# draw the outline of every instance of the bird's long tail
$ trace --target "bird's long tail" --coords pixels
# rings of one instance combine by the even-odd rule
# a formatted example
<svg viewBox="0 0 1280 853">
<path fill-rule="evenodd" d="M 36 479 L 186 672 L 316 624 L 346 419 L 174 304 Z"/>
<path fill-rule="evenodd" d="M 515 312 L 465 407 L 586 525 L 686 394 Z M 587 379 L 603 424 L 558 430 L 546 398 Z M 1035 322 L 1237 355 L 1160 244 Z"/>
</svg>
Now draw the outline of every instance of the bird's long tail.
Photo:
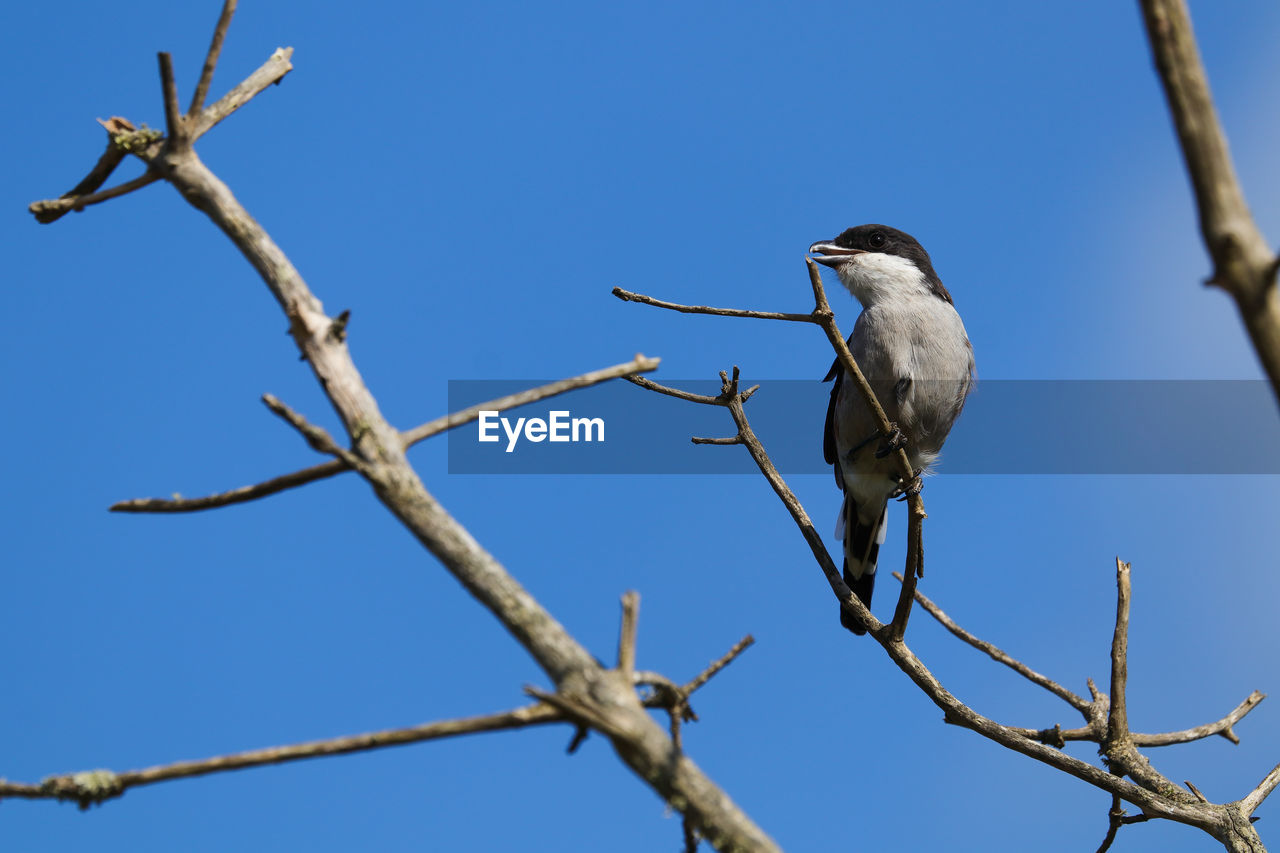
<svg viewBox="0 0 1280 853">
<path fill-rule="evenodd" d="M 886 536 L 887 505 L 881 507 L 874 525 L 860 522 L 857 505 L 847 494 L 837 524 L 836 537 L 843 540 L 844 550 L 843 577 L 845 583 L 869 609 L 874 587 L 879 549 Z M 866 634 L 865 630 L 852 616 L 841 609 L 840 620 L 843 627 L 858 635 Z"/>
</svg>

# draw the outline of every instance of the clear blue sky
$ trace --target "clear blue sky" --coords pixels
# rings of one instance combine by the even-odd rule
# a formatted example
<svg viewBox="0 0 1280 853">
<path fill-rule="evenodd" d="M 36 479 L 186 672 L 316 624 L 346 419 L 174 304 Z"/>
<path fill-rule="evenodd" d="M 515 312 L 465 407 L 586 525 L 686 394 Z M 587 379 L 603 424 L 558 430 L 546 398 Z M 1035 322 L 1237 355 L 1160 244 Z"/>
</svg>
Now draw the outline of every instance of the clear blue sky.
<svg viewBox="0 0 1280 853">
<path fill-rule="evenodd" d="M 1251 378 L 1260 375 L 1228 299 L 1199 285 L 1209 272 L 1135 3 L 921 3 L 352 4 L 246 1 L 231 31 L 213 93 L 219 95 L 283 44 L 295 47 L 293 74 L 200 142 L 200 153 L 282 245 L 332 312 L 350 307 L 352 351 L 387 415 L 404 428 L 444 413 L 448 379 L 556 378 L 651 353 L 667 378 L 707 378 L 737 362 L 747 378 L 820 378 L 832 355 L 811 327 L 668 314 L 612 299 L 613 285 L 683 301 L 803 312 L 811 303 L 801 259 L 809 243 L 866 220 L 893 224 L 921 238 L 966 320 L 983 378 Z M 256 401 L 268 390 L 329 427 L 335 423 L 263 285 L 220 234 L 164 184 L 44 227 L 24 207 L 70 188 L 102 151 L 96 116 L 163 124 L 154 52 L 172 50 L 186 103 L 219 5 L 141 0 L 131 3 L 9 4 L 0 15 L 0 52 L 11 130 L 3 136 L 6 332 L 0 336 L 5 547 L 0 775 L 20 780 L 97 767 L 120 769 L 513 707 L 542 676 L 523 652 L 350 476 L 218 513 L 178 517 L 119 517 L 105 508 L 121 498 L 224 490 L 314 462 L 315 455 Z M 838 629 L 835 602 L 791 522 L 763 480 L 751 477 L 450 477 L 443 438 L 411 452 L 429 488 L 600 658 L 612 659 L 621 592 L 641 591 L 640 665 L 687 678 L 748 631 L 759 643 L 699 694 L 686 744 L 693 757 L 787 849 L 1093 850 L 1104 834 L 1108 796 L 953 726 L 872 645 Z M 1278 477 L 942 477 L 929 482 L 926 592 L 970 628 L 1080 692 L 1088 675 L 1105 682 L 1117 553 L 1135 565 L 1130 714 L 1138 730 L 1182 728 L 1218 718 L 1253 690 L 1280 691 L 1275 625 Z M 679 824 L 597 737 L 570 759 L 559 728 L 470 738 L 143 788 L 83 815 L 67 804 L 9 802 L 0 807 L 0 844 L 11 850 L 678 850 Z M 1268 2 L 1196 3 L 1192 12 L 1240 172 L 1264 231 L 1280 235 L 1276 158 L 1280 10 Z M 979 711 L 1014 725 L 1077 724 L 1066 707 L 964 648 L 917 613 L 908 640 L 948 687 Z M 1238 727 L 1242 746 L 1215 740 L 1154 752 L 1159 768 L 1221 802 L 1243 796 L 1280 758 L 1280 699 L 1270 699 Z M 1115 850 L 1209 850 L 1215 844 L 1190 828 L 1155 823 L 1125 828 Z M 805 475 L 791 484 L 826 531 L 839 500 L 828 476 Z M 1204 452 L 1231 452 L 1229 416 Z M 1261 808 L 1263 838 L 1276 842 L 1274 801 Z M 901 564 L 900 517 L 882 563 Z M 795 412 L 819 437 L 823 410 Z M 846 329 L 858 307 L 833 292 Z"/>
</svg>

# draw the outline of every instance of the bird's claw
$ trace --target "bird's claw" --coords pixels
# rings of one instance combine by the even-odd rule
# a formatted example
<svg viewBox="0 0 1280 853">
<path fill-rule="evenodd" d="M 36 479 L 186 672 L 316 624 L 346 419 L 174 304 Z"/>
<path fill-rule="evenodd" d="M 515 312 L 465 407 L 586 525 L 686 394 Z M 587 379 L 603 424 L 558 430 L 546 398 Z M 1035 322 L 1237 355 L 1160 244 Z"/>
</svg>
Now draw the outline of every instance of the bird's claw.
<svg viewBox="0 0 1280 853">
<path fill-rule="evenodd" d="M 896 424 L 891 422 L 890 425 L 890 431 L 885 435 L 881 444 L 874 454 L 877 459 L 885 458 L 903 447 L 907 444 L 907 437 Z"/>
<path fill-rule="evenodd" d="M 902 501 L 919 494 L 922 490 L 923 484 L 921 477 L 922 470 L 915 473 L 910 481 L 900 485 L 889 497 Z"/>
</svg>

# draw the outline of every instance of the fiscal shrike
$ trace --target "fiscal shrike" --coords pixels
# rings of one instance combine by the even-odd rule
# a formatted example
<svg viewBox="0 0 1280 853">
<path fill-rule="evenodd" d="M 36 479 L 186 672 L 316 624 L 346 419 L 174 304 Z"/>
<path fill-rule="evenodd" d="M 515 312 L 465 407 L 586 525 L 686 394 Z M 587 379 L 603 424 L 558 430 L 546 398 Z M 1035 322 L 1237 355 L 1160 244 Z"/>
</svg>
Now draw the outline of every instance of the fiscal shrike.
<svg viewBox="0 0 1280 853">
<path fill-rule="evenodd" d="M 855 383 L 844 381 L 844 371 L 837 358 L 825 380 L 835 379 L 825 423 L 824 454 L 845 497 L 835 533 L 844 545 L 844 581 L 869 608 L 874 586 L 878 551 L 885 538 L 887 501 L 913 484 L 902 482 L 896 447 L 904 447 L 916 476 L 924 472 L 935 460 L 972 387 L 975 365 L 971 344 L 950 295 L 938 277 L 924 248 L 912 236 L 888 226 L 869 224 L 848 229 L 833 240 L 815 243 L 808 249 L 816 262 L 830 267 L 863 307 L 847 345 L 897 432 L 885 437 Z M 841 624 L 858 635 L 865 632 L 850 615 L 841 610 Z"/>
</svg>

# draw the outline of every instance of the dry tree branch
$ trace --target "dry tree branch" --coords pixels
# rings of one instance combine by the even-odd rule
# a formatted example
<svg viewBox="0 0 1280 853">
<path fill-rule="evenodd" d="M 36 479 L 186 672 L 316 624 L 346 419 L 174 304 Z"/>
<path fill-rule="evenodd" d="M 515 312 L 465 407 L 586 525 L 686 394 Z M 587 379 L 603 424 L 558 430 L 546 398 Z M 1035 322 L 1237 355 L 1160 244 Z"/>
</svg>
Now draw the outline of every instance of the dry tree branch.
<svg viewBox="0 0 1280 853">
<path fill-rule="evenodd" d="M 706 315 L 815 323 L 814 314 L 767 312 L 740 309 L 730 309 L 705 306 L 688 306 L 657 299 L 646 295 L 632 292 L 619 287 L 614 287 L 611 294 L 624 301 L 645 304 L 678 312 Z"/>
<path fill-rule="evenodd" d="M 934 677 L 889 625 L 880 624 L 847 588 L 805 510 L 776 469 L 745 416 L 742 393 L 738 392 L 739 371 L 735 366 L 732 377 L 721 371 L 722 391 L 718 396 L 692 394 L 637 377 L 629 380 L 642 387 L 700 404 L 727 407 L 738 429 L 737 439 L 743 444 L 796 523 L 843 607 L 860 620 L 894 663 L 944 712 L 945 722 L 966 727 L 1003 746 L 1051 766 L 1139 807 L 1145 819 L 1159 817 L 1198 827 L 1224 843 L 1230 850 L 1261 850 L 1261 843 L 1242 809 L 1266 796 L 1280 781 L 1280 766 L 1242 803 L 1213 804 L 1182 790 L 1156 771 L 1137 750 L 1123 706 L 1118 715 L 1111 715 L 1109 700 L 1089 681 L 1093 701 L 1089 703 L 960 628 L 961 638 L 1054 693 L 1085 716 L 1087 728 L 1064 733 L 1058 725 L 1049 730 L 1033 730 L 1002 725 L 982 715 L 959 700 Z M 1113 684 L 1123 689 L 1127 668 L 1127 632 L 1129 601 L 1128 565 L 1117 560 L 1117 625 L 1113 648 Z M 1109 771 L 1096 767 L 1060 751 L 1068 734 L 1102 744 Z M 1222 721 L 1172 736 L 1194 732 L 1223 733 L 1262 698 L 1252 696 Z M 920 597 L 913 588 L 912 598 Z"/>
<path fill-rule="evenodd" d="M 158 57 L 168 141 L 171 147 L 182 148 L 191 142 L 183 115 L 180 111 L 171 55 L 166 52 L 159 52 Z"/>
<path fill-rule="evenodd" d="M 1117 612 L 1111 650 L 1110 704 L 1106 738 L 1109 746 L 1130 738 L 1127 714 L 1127 664 L 1128 630 L 1131 597 L 1130 564 L 1122 562 L 1117 556 Z"/>
<path fill-rule="evenodd" d="M 504 411 L 617 378 L 627 378 L 636 373 L 654 371 L 661 360 L 637 354 L 632 361 L 561 380 L 475 405 L 425 423 L 400 434 L 406 449 L 426 439 L 476 420 L 482 411 Z M 290 473 L 256 484 L 212 495 L 194 498 L 144 498 L 121 501 L 108 508 L 115 512 L 142 513 L 172 513 L 191 512 L 247 502 L 351 470 L 351 466 L 339 459 Z"/>
<path fill-rule="evenodd" d="M 892 434 L 894 427 L 851 353 L 830 308 L 817 264 L 805 258 L 815 305 L 810 314 L 766 312 L 687 305 L 662 300 L 614 287 L 611 293 L 621 300 L 650 305 L 682 313 L 806 322 L 822 328 L 847 376 L 858 388 L 883 435 Z M 892 635 L 899 639 L 904 635 L 917 578 L 923 576 L 923 519 L 927 517 L 920 492 L 908 494 L 907 552 L 905 574 L 909 578 L 901 590 L 891 625 Z M 715 402 L 731 408 L 727 391 L 717 398 L 691 394 L 651 383 L 636 382 L 650 390 L 698 403 Z M 899 448 L 896 452 L 900 478 L 905 485 L 917 477 L 905 449 Z M 694 439 L 697 444 L 735 444 L 741 442 L 731 439 Z M 842 582 L 832 588 L 841 599 L 848 588 Z M 753 387 L 739 400 L 739 407 L 754 391 Z M 734 415 L 740 430 L 745 422 Z M 734 389 L 736 394 L 737 366 L 735 369 Z"/>
<path fill-rule="evenodd" d="M 379 500 L 521 644 L 555 685 L 554 704 L 608 735 L 621 760 L 664 799 L 683 813 L 695 830 L 720 850 L 775 851 L 778 846 L 673 743 L 646 711 L 629 680 L 598 663 L 428 491 L 405 457 L 404 438 L 384 417 L 351 358 L 346 335 L 331 334 L 335 324 L 287 256 L 236 199 L 231 190 L 202 163 L 190 143 L 262 86 L 287 72 L 289 51 L 278 51 L 259 71 L 192 121 L 177 116 L 170 63 L 160 58 L 170 137 L 135 153 L 226 234 L 259 274 L 287 317 L 292 339 L 341 420 L 350 441 L 350 453 Z"/>
<path fill-rule="evenodd" d="M 652 391 L 699 404 L 720 406 L 728 409 L 738 430 L 735 443 L 744 445 L 769 483 L 795 521 L 843 608 L 855 617 L 869 632 L 879 635 L 885 628 L 845 583 L 806 511 L 787 485 L 769 458 L 762 444 L 751 429 L 743 408 L 749 392 L 738 392 L 739 368 L 734 366 L 731 378 L 725 371 L 721 371 L 722 392 L 719 396 L 700 395 L 673 388 L 639 377 L 628 377 L 628 381 Z"/>
<path fill-rule="evenodd" d="M 1015 671 L 1028 680 L 1060 698 L 1090 721 L 1095 711 L 1106 706 L 1107 698 L 1099 693 L 1089 702 L 1058 683 L 1034 670 L 993 644 L 978 637 L 958 624 L 932 600 L 917 589 L 914 599 L 947 630 L 962 641 Z M 1157 747 L 1186 743 L 1215 735 L 1221 736 L 1238 745 L 1240 740 L 1232 728 L 1267 696 L 1256 689 L 1227 715 L 1217 721 L 1182 730 L 1151 734 L 1131 732 L 1130 737 L 1134 745 L 1140 747 Z M 1047 743 L 1071 741 L 1090 741 L 1100 743 L 1105 739 L 1105 728 L 1090 724 L 1080 728 L 1064 730 L 1059 727 L 1039 730 L 1023 729 L 1025 735 Z M 893 576 L 901 582 L 901 573 L 893 572 Z"/>
<path fill-rule="evenodd" d="M 617 668 L 626 679 L 631 679 L 635 670 L 639 599 L 638 593 L 634 591 L 629 591 L 622 597 L 622 618 L 619 639 Z"/>
<path fill-rule="evenodd" d="M 148 171 L 135 178 L 102 191 L 76 194 L 74 190 L 66 196 L 58 199 L 33 202 L 29 209 L 41 223 L 49 223 L 70 212 L 78 212 L 88 206 L 104 202 L 129 193 L 146 186 L 159 180 L 159 176 Z"/>
<path fill-rule="evenodd" d="M 306 759 L 339 755 L 403 745 L 461 735 L 503 730 L 568 721 L 564 714 L 547 704 L 539 702 L 508 711 L 482 716 L 432 722 L 412 727 L 380 731 L 255 750 L 116 773 L 101 770 L 47 777 L 37 784 L 0 781 L 0 798 L 51 799 L 75 801 L 83 808 L 122 795 L 127 789 L 161 782 Z"/>
<path fill-rule="evenodd" d="M 219 19 L 216 26 L 206 58 L 187 113 L 188 117 L 196 116 L 202 109 L 209 90 L 225 37 L 237 5 L 237 0 L 225 0 Z"/>
<path fill-rule="evenodd" d="M 1121 826 L 1144 822 L 1150 819 L 1147 815 L 1141 814 L 1130 816 L 1126 814 L 1122 807 L 1120 798 L 1113 794 L 1111 807 L 1108 813 L 1109 822 L 1108 831 L 1102 843 L 1098 849 L 1097 853 L 1107 853 L 1115 839 L 1117 832 Z"/>
<path fill-rule="evenodd" d="M 914 594 L 915 600 L 946 629 L 961 640 L 986 654 L 994 660 L 1011 668 L 1036 685 L 1040 686 L 1062 699 L 1078 711 L 1085 713 L 1091 708 L 1091 703 L 1058 683 L 1035 671 L 994 645 L 979 638 L 962 627 L 953 620 L 936 604 L 918 590 Z M 901 581 L 903 575 L 895 571 L 892 576 Z"/>
<path fill-rule="evenodd" d="M 151 176 L 143 183 L 141 177 L 105 191 L 97 191 L 123 160 L 129 149 L 123 144 L 136 129 L 127 119 L 115 116 L 107 120 L 98 120 L 107 134 L 106 149 L 89 173 L 74 187 L 57 199 L 38 201 L 31 204 L 28 209 L 42 225 L 52 223 L 69 212 L 82 210 L 86 206 L 108 200 L 131 191 L 156 180 L 159 176 Z"/>
<path fill-rule="evenodd" d="M 1140 0 L 1153 57 L 1168 103 L 1197 204 L 1201 234 L 1215 269 L 1208 283 L 1225 289 L 1234 299 L 1259 358 L 1276 394 L 1280 399 L 1280 296 L 1277 292 L 1276 276 L 1280 261 L 1268 245 L 1250 213 L 1232 163 L 1227 140 L 1217 116 L 1185 0 Z"/>
<path fill-rule="evenodd" d="M 548 700 L 489 715 L 430 722 L 414 726 L 259 749 L 196 760 L 181 761 L 118 773 L 104 769 L 51 776 L 35 784 L 0 780 L 0 798 L 47 799 L 77 802 L 82 809 L 123 795 L 129 788 L 224 772 L 393 747 L 456 736 L 576 721 L 561 698 L 529 687 L 528 692 Z M 643 699 L 643 707 L 679 714 L 686 720 L 697 720 L 688 705 L 689 698 L 754 641 L 749 635 L 682 687 L 655 673 L 632 673 L 624 669 L 620 660 L 619 670 L 637 686 L 649 684 L 670 685 L 670 691 L 659 691 Z M 624 614 L 620 631 L 621 643 L 634 653 L 638 593 L 628 592 L 623 598 Z"/>
</svg>

